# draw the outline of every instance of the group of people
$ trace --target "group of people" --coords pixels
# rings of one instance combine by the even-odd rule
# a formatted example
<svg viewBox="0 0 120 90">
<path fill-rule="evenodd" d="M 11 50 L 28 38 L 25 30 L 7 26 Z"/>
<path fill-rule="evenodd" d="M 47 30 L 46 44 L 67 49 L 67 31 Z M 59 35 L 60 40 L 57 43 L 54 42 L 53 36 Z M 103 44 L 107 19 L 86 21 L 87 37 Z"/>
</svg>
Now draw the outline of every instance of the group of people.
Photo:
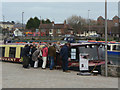
<svg viewBox="0 0 120 90">
<path fill-rule="evenodd" d="M 27 45 L 29 44 L 25 45 L 25 46 L 22 51 L 23 63 L 23 68 L 30 68 L 28 67 L 38 68 L 40 66 L 43 68 L 41 69 L 46 69 L 46 65 L 50 65 L 48 67 L 51 69 L 49 70 L 53 70 L 56 65 L 57 67 L 57 63 L 61 61 L 59 60 L 62 60 L 62 64 L 63 72 L 69 72 L 68 69 L 68 60 L 70 48 L 70 43 L 65 43 L 61 48 L 60 43 L 60 42 L 55 43 L 57 44 L 52 43 L 46 44 L 42 47 L 41 48 L 39 43 L 37 46 L 35 44 L 31 45 Z"/>
</svg>

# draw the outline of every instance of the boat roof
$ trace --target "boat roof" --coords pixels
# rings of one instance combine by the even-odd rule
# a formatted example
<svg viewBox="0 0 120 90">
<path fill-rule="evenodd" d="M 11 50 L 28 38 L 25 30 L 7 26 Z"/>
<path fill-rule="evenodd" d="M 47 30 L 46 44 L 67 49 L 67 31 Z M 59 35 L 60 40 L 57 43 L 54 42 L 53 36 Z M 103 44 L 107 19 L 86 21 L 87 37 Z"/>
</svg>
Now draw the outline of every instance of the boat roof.
<svg viewBox="0 0 120 90">
<path fill-rule="evenodd" d="M 102 43 L 70 43 L 71 46 L 77 46 L 90 45 L 98 45 L 102 44 L 103 45 Z M 4 43 L 0 44 L 1 45 L 24 45 L 29 44 L 27 45 L 32 45 L 34 43 L 11 43 L 3 44 Z M 41 43 L 40 45 L 45 45 L 45 43 Z M 64 44 L 61 44 L 62 47 Z M 35 44 L 37 44 L 36 42 Z"/>
<path fill-rule="evenodd" d="M 101 44 L 105 44 L 105 41 L 98 41 L 91 40 L 87 41 L 77 41 L 80 43 L 94 43 Z M 111 42 L 106 42 L 109 44 L 120 44 L 120 42 L 110 41 Z"/>
</svg>

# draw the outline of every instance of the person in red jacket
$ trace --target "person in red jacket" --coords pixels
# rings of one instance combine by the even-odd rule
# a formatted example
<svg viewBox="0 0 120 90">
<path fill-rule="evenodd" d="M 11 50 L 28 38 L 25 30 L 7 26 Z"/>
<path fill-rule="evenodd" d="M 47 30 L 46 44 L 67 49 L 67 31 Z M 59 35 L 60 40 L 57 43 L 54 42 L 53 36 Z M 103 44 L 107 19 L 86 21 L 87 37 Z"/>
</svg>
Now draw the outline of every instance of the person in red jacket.
<svg viewBox="0 0 120 90">
<path fill-rule="evenodd" d="M 47 45 L 45 45 L 42 50 L 42 58 L 43 60 L 42 69 L 45 69 L 46 67 L 47 59 L 48 53 L 48 49 Z"/>
</svg>

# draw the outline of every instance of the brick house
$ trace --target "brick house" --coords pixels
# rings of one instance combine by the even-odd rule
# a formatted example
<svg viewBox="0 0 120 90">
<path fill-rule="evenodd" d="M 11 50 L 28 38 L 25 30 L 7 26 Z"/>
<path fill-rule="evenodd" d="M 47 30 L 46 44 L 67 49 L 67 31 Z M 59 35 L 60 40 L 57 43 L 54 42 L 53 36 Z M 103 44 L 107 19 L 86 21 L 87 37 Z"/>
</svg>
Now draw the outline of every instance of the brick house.
<svg viewBox="0 0 120 90">
<path fill-rule="evenodd" d="M 66 21 L 63 22 L 65 23 L 60 24 L 56 24 L 53 22 L 50 24 L 44 24 L 40 23 L 39 29 L 40 33 L 43 33 L 44 32 L 46 36 L 61 36 L 67 34 L 72 34 L 73 32 L 72 31 L 72 27 L 70 25 L 66 24 Z"/>
<path fill-rule="evenodd" d="M 117 16 L 115 16 L 111 19 L 113 20 L 107 20 L 108 31 L 108 35 L 110 35 L 114 37 L 120 37 L 120 35 L 119 22 L 120 18 Z M 97 23 L 99 27 L 97 28 L 101 27 L 99 28 L 104 28 L 105 26 L 105 20 L 102 16 L 98 17 L 97 22 Z M 104 29 L 103 29 L 100 31 L 99 29 L 98 33 L 102 35 L 104 34 Z"/>
<path fill-rule="evenodd" d="M 101 16 L 100 15 L 97 19 L 97 23 L 93 25 L 87 26 L 89 25 L 84 26 L 84 30 L 80 30 L 80 37 L 81 35 L 86 36 L 98 34 L 102 36 L 103 38 L 105 34 L 105 19 Z M 119 39 L 120 35 L 120 23 L 119 22 L 120 18 L 117 16 L 115 16 L 111 19 L 113 20 L 107 20 L 108 31 L 108 35 L 114 37 L 118 37 Z"/>
<path fill-rule="evenodd" d="M 2 29 L 13 30 L 14 26 L 14 24 L 10 22 L 0 22 L 0 26 Z"/>
<path fill-rule="evenodd" d="M 90 25 L 88 28 L 88 25 L 84 27 L 86 29 L 82 31 L 82 33 L 85 37 L 85 33 L 87 37 L 88 36 L 94 34 L 100 34 L 103 38 L 105 34 L 105 19 L 101 16 L 100 15 L 97 19 L 97 24 L 93 25 Z M 108 31 L 108 35 L 114 37 L 118 37 L 119 39 L 120 35 L 120 29 L 118 28 L 120 28 L 119 24 L 119 20 L 120 20 L 118 16 L 115 16 L 111 19 L 113 20 L 107 20 Z"/>
</svg>

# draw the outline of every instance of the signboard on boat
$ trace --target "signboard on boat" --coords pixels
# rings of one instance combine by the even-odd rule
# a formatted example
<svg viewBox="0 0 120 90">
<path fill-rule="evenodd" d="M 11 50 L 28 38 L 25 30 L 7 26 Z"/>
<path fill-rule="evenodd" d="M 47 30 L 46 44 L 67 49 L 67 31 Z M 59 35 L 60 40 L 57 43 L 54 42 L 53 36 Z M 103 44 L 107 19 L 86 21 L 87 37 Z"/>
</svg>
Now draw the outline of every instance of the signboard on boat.
<svg viewBox="0 0 120 90">
<path fill-rule="evenodd" d="M 88 59 L 88 54 L 86 53 L 83 53 L 79 54 L 80 59 L 79 62 L 79 67 L 80 71 L 88 71 L 89 69 L 88 65 L 88 61 L 87 57 Z"/>
</svg>

